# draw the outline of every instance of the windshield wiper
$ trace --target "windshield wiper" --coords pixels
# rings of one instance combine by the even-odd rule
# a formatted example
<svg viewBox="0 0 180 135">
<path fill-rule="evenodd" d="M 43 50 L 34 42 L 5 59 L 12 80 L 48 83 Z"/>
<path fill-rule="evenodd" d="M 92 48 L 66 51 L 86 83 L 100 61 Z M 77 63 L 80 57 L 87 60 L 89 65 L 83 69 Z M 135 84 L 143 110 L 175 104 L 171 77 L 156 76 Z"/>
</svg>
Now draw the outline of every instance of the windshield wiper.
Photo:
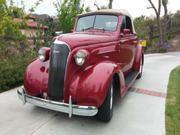
<svg viewBox="0 0 180 135">
<path fill-rule="evenodd" d="M 105 29 L 103 28 L 99 28 L 90 27 L 82 29 L 82 31 L 86 31 L 87 30 L 93 29 L 105 31 Z"/>
<path fill-rule="evenodd" d="M 82 29 L 82 31 L 84 31 L 92 29 L 94 27 L 90 27 Z"/>
<path fill-rule="evenodd" d="M 103 28 L 93 28 L 97 30 L 101 30 L 105 31 L 107 29 Z"/>
</svg>

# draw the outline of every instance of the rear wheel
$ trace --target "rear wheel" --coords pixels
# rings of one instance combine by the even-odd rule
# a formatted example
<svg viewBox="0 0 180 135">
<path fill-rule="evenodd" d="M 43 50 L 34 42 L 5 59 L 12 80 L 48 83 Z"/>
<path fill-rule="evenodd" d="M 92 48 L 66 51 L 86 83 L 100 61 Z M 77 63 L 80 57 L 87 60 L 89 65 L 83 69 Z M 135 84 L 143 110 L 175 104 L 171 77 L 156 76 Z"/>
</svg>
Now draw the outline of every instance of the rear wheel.
<svg viewBox="0 0 180 135">
<path fill-rule="evenodd" d="M 99 109 L 98 111 L 97 118 L 102 121 L 107 122 L 111 120 L 113 113 L 113 90 L 114 92 L 113 88 L 113 84 L 111 80 L 111 83 L 108 89 L 106 97 L 103 104 L 102 105 Z"/>
</svg>

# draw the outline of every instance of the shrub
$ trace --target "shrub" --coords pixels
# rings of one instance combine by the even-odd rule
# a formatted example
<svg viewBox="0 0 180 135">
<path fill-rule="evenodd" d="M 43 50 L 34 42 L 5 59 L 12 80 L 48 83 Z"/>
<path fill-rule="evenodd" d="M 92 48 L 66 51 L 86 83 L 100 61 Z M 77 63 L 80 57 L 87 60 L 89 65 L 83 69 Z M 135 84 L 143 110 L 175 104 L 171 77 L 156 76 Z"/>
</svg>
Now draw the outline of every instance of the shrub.
<svg viewBox="0 0 180 135">
<path fill-rule="evenodd" d="M 0 64 L 0 92 L 11 89 L 12 88 L 16 87 L 22 84 L 23 78 L 23 74 L 27 65 L 31 61 L 34 56 L 34 54 L 28 52 L 28 53 L 25 54 L 25 53 L 14 55 L 9 56 L 4 58 L 5 59 L 1 59 Z M 30 55 L 31 54 L 33 55 Z"/>
</svg>

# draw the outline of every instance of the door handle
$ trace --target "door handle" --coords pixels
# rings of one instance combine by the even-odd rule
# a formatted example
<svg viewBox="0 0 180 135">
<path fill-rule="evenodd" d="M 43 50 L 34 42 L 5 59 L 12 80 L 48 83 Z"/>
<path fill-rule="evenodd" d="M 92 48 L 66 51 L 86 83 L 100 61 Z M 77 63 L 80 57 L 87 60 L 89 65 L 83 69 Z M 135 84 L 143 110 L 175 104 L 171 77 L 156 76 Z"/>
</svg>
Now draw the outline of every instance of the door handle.
<svg viewBox="0 0 180 135">
<path fill-rule="evenodd" d="M 127 40 L 120 40 L 120 44 L 124 44 L 126 41 Z"/>
<path fill-rule="evenodd" d="M 137 44 L 139 42 L 137 41 L 133 41 L 133 44 Z"/>
</svg>

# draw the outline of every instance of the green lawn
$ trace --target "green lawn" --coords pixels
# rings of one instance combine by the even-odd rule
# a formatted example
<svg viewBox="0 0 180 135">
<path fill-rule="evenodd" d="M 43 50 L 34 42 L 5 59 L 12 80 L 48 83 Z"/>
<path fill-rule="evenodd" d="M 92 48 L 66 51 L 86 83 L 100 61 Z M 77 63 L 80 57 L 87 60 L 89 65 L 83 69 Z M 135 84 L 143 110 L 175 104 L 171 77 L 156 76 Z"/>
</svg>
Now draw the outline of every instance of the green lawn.
<svg viewBox="0 0 180 135">
<path fill-rule="evenodd" d="M 166 102 L 166 131 L 166 135 L 180 135 L 180 66 L 176 67 L 171 73 L 169 80 L 167 95 Z"/>
</svg>

